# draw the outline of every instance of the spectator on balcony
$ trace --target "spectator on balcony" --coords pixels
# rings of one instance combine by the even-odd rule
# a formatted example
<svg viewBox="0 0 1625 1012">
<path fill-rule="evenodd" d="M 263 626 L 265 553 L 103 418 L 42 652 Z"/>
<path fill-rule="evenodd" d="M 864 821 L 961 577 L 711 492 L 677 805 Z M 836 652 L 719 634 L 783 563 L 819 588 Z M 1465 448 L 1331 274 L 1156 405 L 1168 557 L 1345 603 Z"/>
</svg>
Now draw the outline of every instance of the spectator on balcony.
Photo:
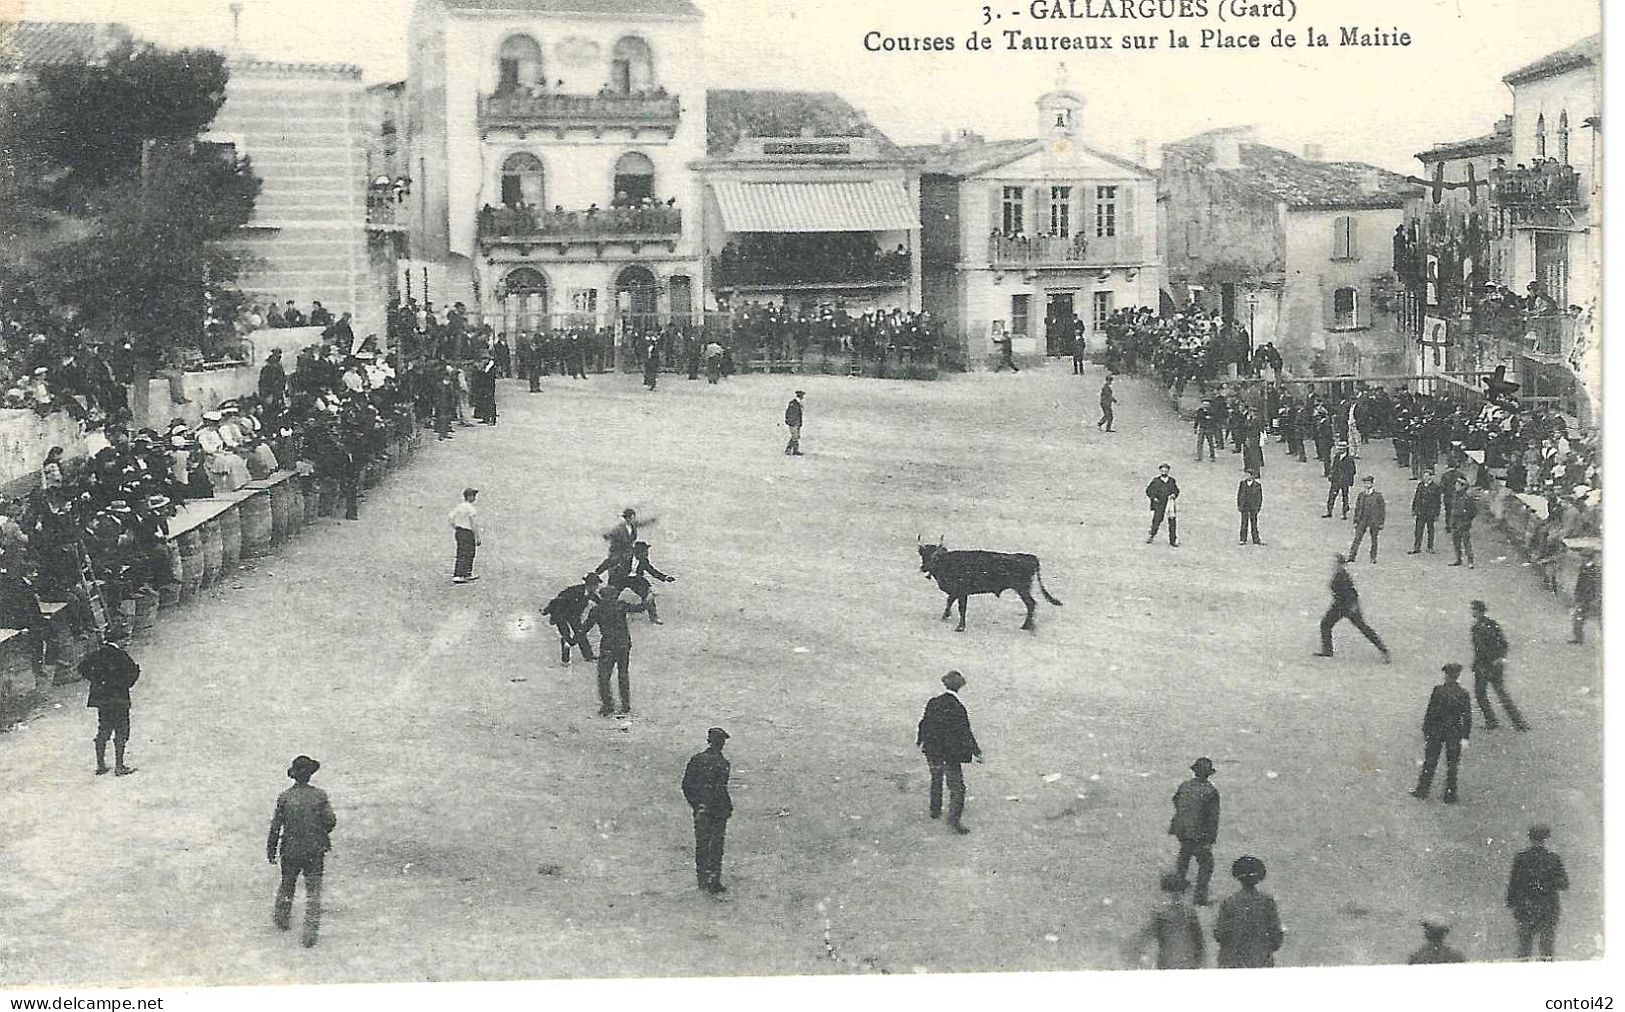
<svg viewBox="0 0 1625 1012">
<path fill-rule="evenodd" d="M 298 309 L 293 300 L 286 300 L 283 312 L 283 326 L 290 328 L 306 327 L 306 318 Z"/>
<path fill-rule="evenodd" d="M 326 327 L 333 323 L 334 319 L 330 311 L 323 307 L 321 301 L 313 301 L 313 307 L 307 319 L 310 326 Z"/>
</svg>

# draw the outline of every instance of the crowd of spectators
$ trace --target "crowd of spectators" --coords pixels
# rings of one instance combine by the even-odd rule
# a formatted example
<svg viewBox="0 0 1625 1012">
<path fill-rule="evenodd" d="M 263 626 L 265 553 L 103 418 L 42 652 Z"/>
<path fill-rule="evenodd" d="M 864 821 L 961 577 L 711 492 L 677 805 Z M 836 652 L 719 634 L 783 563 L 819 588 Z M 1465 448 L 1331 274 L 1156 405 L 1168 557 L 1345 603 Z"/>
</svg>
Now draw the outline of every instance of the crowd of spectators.
<svg viewBox="0 0 1625 1012">
<path fill-rule="evenodd" d="M 1491 179 L 1496 203 L 1502 206 L 1523 206 L 1546 207 L 1578 203 L 1579 176 L 1574 168 L 1554 158 L 1536 158 L 1528 167 L 1520 163 L 1514 171 L 1506 169 L 1503 162 L 1491 171 Z"/>
<path fill-rule="evenodd" d="M 806 283 L 906 281 L 910 274 L 911 256 L 903 244 L 884 252 L 870 233 L 814 233 L 810 234 L 750 234 L 731 239 L 713 261 L 718 286 Z"/>
<path fill-rule="evenodd" d="M 831 358 L 847 356 L 866 362 L 884 362 L 892 359 L 934 361 L 943 344 L 942 324 L 927 312 L 911 312 L 898 309 L 868 311 L 854 316 L 842 305 L 826 302 L 804 304 L 798 307 L 750 302 L 733 307 L 726 343 L 735 355 L 776 361 L 803 360 L 810 350 Z"/>
<path fill-rule="evenodd" d="M 1106 320 L 1107 364 L 1114 371 L 1135 373 L 1148 372 L 1167 388 L 1180 393 L 1192 382 L 1212 383 L 1234 363 L 1244 376 L 1249 374 L 1256 359 L 1245 328 L 1223 320 L 1218 313 L 1194 309 L 1164 317 L 1150 307 L 1116 309 Z"/>
<path fill-rule="evenodd" d="M 594 203 L 584 210 L 567 210 L 560 204 L 549 211 L 523 202 L 496 207 L 487 204 L 480 209 L 478 220 L 481 235 L 564 235 L 575 234 L 608 235 L 675 235 L 681 231 L 681 212 L 677 209 L 675 196 L 659 203 L 652 196 L 634 200 L 620 193 L 607 210 Z"/>
<path fill-rule="evenodd" d="M 127 415 L 126 386 L 129 368 L 127 348 L 110 349 L 88 342 L 72 321 L 46 307 L 28 287 L 6 288 L 0 312 L 0 405 L 12 409 L 26 408 L 43 417 L 60 410 L 76 420 Z"/>
</svg>

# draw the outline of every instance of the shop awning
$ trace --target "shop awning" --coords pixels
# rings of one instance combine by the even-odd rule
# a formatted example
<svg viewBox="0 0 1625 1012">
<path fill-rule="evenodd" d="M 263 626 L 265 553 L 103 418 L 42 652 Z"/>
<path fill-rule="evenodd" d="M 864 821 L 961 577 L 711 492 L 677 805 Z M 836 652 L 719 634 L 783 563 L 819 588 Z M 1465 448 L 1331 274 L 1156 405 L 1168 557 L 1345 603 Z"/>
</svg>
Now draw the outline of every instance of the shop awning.
<svg viewBox="0 0 1625 1012">
<path fill-rule="evenodd" d="M 903 183 L 893 179 L 844 182 L 782 182 L 764 183 L 721 181 L 712 184 L 726 230 L 733 232 L 795 233 L 893 231 L 920 229 L 919 213 Z"/>
</svg>

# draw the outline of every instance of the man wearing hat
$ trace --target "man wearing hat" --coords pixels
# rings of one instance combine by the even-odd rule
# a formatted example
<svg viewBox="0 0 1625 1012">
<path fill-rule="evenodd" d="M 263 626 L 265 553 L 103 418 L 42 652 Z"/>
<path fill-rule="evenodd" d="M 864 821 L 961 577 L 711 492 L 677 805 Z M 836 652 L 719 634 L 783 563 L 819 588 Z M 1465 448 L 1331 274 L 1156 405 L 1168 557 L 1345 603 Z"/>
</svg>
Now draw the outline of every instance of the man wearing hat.
<svg viewBox="0 0 1625 1012">
<path fill-rule="evenodd" d="M 265 364 L 259 374 L 257 388 L 260 398 L 278 411 L 287 394 L 287 377 L 282 361 L 282 348 L 273 348 L 269 353 Z"/>
<path fill-rule="evenodd" d="M 1568 888 L 1569 882 L 1561 859 L 1544 846 L 1551 833 L 1550 827 L 1538 823 L 1528 830 L 1531 846 L 1515 856 L 1506 893 L 1506 904 L 1512 912 L 1517 925 L 1519 959 L 1527 959 L 1532 953 L 1535 941 L 1539 940 L 1541 959 L 1549 961 L 1554 958 L 1556 928 L 1560 914 L 1560 893 Z"/>
<path fill-rule="evenodd" d="M 961 764 L 974 760 L 980 762 L 983 755 L 971 729 L 967 712 L 957 694 L 967 681 L 958 670 L 951 670 L 940 679 L 947 691 L 929 700 L 917 730 L 917 745 L 926 756 L 930 773 L 929 816 L 934 819 L 941 816 L 943 783 L 946 779 L 949 793 L 948 826 L 961 835 L 970 833 L 961 821 L 966 793 Z"/>
<path fill-rule="evenodd" d="M 455 536 L 455 552 L 453 584 L 466 584 L 479 578 L 472 572 L 477 548 L 480 543 L 479 529 L 475 504 L 478 490 L 473 488 L 465 488 L 460 502 L 449 512 L 449 519 Z"/>
<path fill-rule="evenodd" d="M 1176 479 L 1172 478 L 1170 465 L 1165 463 L 1159 466 L 1157 475 L 1148 484 L 1145 491 L 1152 515 L 1151 525 L 1146 544 L 1153 543 L 1159 530 L 1166 518 L 1169 547 L 1178 547 L 1177 534 L 1177 502 L 1180 492 Z"/>
<path fill-rule="evenodd" d="M 1414 532 L 1413 547 L 1408 554 L 1421 554 L 1423 547 L 1423 537 L 1425 531 L 1427 552 L 1433 553 L 1435 526 L 1441 512 L 1443 499 L 1443 489 L 1435 482 L 1433 472 L 1429 470 L 1424 472 L 1414 492 L 1411 509 L 1414 520 Z"/>
<path fill-rule="evenodd" d="M 1201 924 L 1195 910 L 1185 902 L 1183 894 L 1189 883 L 1175 872 L 1164 872 L 1160 878 L 1161 900 L 1153 909 L 1148 923 L 1139 935 L 1137 947 L 1143 948 L 1145 942 L 1155 940 L 1157 947 L 1155 967 L 1159 969 L 1197 969 L 1203 966 L 1205 959 L 1205 946 Z"/>
<path fill-rule="evenodd" d="M 806 392 L 797 389 L 787 406 L 784 417 L 784 422 L 789 430 L 789 438 L 784 453 L 788 455 L 803 455 L 799 448 L 800 439 L 803 422 L 803 400 Z"/>
<path fill-rule="evenodd" d="M 1468 568 L 1476 568 L 1472 542 L 1472 526 L 1478 512 L 1477 502 L 1469 491 L 1467 479 L 1461 478 L 1456 481 L 1454 498 L 1447 509 L 1447 525 L 1451 534 L 1456 560 L 1448 565 L 1461 566 L 1465 557 Z"/>
<path fill-rule="evenodd" d="M 598 691 L 601 704 L 599 716 L 631 714 L 629 666 L 631 642 L 626 615 L 646 611 L 648 606 L 629 592 L 630 602 L 613 589 L 606 589 L 594 603 L 580 632 L 578 641 L 582 641 L 594 626 L 601 630 L 597 668 Z M 611 688 L 611 673 L 617 673 L 621 704 L 617 711 Z"/>
<path fill-rule="evenodd" d="M 1101 428 L 1108 432 L 1113 432 L 1114 416 L 1114 406 L 1117 401 L 1112 385 L 1115 375 L 1107 374 L 1099 393 L 1099 401 L 1101 416 L 1097 423 L 1097 428 Z"/>
<path fill-rule="evenodd" d="M 1339 443 L 1327 466 L 1327 474 L 1329 489 L 1323 518 L 1332 518 L 1334 502 L 1341 496 L 1341 519 L 1347 519 L 1350 511 L 1349 494 L 1355 481 L 1357 465 L 1355 458 L 1350 454 L 1347 444 Z"/>
<path fill-rule="evenodd" d="M 708 748 L 689 759 L 682 780 L 681 789 L 693 812 L 695 831 L 695 865 L 699 888 L 714 895 L 727 891 L 720 881 L 726 825 L 733 809 L 728 789 L 731 763 L 722 755 L 729 734 L 721 727 L 712 727 L 707 732 Z"/>
<path fill-rule="evenodd" d="M 1209 781 L 1216 768 L 1210 759 L 1202 756 L 1189 767 L 1195 776 L 1180 785 L 1173 796 L 1174 814 L 1168 830 L 1180 842 L 1175 873 L 1181 879 L 1185 879 L 1192 859 L 1196 860 L 1197 870 L 1193 900 L 1198 906 L 1208 905 L 1208 890 L 1213 868 L 1212 846 L 1216 842 L 1220 818 L 1220 793 Z"/>
<path fill-rule="evenodd" d="M 1334 600 L 1320 622 L 1321 650 L 1314 656 L 1329 657 L 1334 656 L 1332 630 L 1337 623 L 1345 618 L 1350 620 L 1380 652 L 1384 663 L 1391 663 L 1390 653 L 1378 634 L 1364 620 L 1357 589 L 1346 567 L 1348 561 L 1345 556 L 1338 554 L 1334 556 L 1334 571 L 1330 586 Z"/>
<path fill-rule="evenodd" d="M 595 572 L 602 574 L 624 567 L 629 570 L 632 564 L 633 550 L 634 546 L 639 539 L 640 522 L 635 509 L 629 507 L 622 512 L 620 523 L 603 534 L 603 538 L 608 544 L 608 553 L 605 560 L 598 566 Z"/>
<path fill-rule="evenodd" d="M 1370 560 L 1374 565 L 1377 560 L 1379 536 L 1386 519 L 1386 504 L 1383 495 L 1376 487 L 1374 475 L 1367 475 L 1363 480 L 1363 489 L 1356 497 L 1354 509 L 1354 537 L 1348 556 L 1352 560 L 1357 561 L 1360 547 L 1366 535 L 1370 535 Z"/>
<path fill-rule="evenodd" d="M 1602 576 L 1595 549 L 1589 547 L 1582 550 L 1583 562 L 1577 575 L 1573 595 L 1574 605 L 1570 644 L 1584 644 L 1584 629 L 1587 619 L 1598 619 L 1600 615 L 1602 588 Z"/>
<path fill-rule="evenodd" d="M 1472 670 L 1474 675 L 1474 691 L 1486 728 L 1493 730 L 1499 728 L 1499 721 L 1489 698 L 1489 688 L 1494 689 L 1510 723 L 1519 731 L 1527 731 L 1528 727 L 1520 711 L 1505 688 L 1505 659 L 1509 651 L 1509 645 L 1501 625 L 1487 616 L 1487 605 L 1481 600 L 1474 600 L 1469 604 L 1474 620 L 1470 631 L 1473 650 Z"/>
<path fill-rule="evenodd" d="M 112 737 L 115 753 L 114 775 L 125 776 L 136 771 L 125 764 L 125 750 L 130 731 L 131 688 L 139 680 L 140 668 L 118 642 L 109 639 L 81 659 L 78 669 L 80 675 L 88 684 L 87 707 L 98 710 L 98 728 L 94 739 L 97 776 L 110 772 L 104 758 L 107 740 Z"/>
<path fill-rule="evenodd" d="M 1446 945 L 1444 941 L 1450 929 L 1446 924 L 1424 919 L 1421 923 L 1427 943 L 1407 958 L 1408 965 L 1456 963 L 1467 962 L 1461 953 Z"/>
<path fill-rule="evenodd" d="M 300 875 L 305 876 L 306 904 L 303 945 L 310 948 L 316 943 L 321 913 L 321 890 L 325 854 L 330 848 L 330 835 L 337 823 L 326 792 L 310 785 L 309 780 L 320 769 L 320 762 L 302 754 L 292 761 L 286 774 L 296 782 L 280 794 L 276 802 L 267 842 L 267 861 L 276 865 L 280 848 L 281 878 L 274 904 L 273 921 L 279 929 L 288 930 L 295 889 Z"/>
<path fill-rule="evenodd" d="M 1412 796 L 1421 799 L 1428 798 L 1440 755 L 1444 750 L 1446 761 L 1446 779 L 1443 801 L 1448 804 L 1457 802 L 1457 772 L 1462 746 L 1470 737 L 1472 718 L 1472 699 L 1458 683 L 1463 666 L 1453 662 L 1442 666 L 1445 681 L 1433 688 L 1422 725 L 1425 747 L 1423 764 Z"/>
<path fill-rule="evenodd" d="M 570 664 L 572 646 L 578 646 L 584 660 L 596 660 L 591 644 L 584 631 L 587 610 L 595 604 L 601 580 L 597 573 L 587 573 L 582 582 L 565 588 L 544 606 L 542 613 L 556 629 L 560 642 L 561 663 Z"/>
<path fill-rule="evenodd" d="M 1272 897 L 1259 891 L 1256 886 L 1266 877 L 1266 867 L 1261 860 L 1251 856 L 1242 856 L 1233 863 L 1232 874 L 1241 885 L 1241 889 L 1221 903 L 1213 932 L 1219 944 L 1218 968 L 1254 968 L 1273 967 L 1273 955 L 1282 945 L 1284 937 L 1276 904 Z"/>
</svg>

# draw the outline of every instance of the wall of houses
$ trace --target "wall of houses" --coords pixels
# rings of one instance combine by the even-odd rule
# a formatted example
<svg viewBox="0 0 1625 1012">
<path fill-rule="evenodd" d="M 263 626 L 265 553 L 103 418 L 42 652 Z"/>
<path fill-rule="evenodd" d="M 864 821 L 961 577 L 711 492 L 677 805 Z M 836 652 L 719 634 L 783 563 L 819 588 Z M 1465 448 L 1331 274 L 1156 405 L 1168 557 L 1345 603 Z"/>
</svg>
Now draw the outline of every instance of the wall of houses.
<svg viewBox="0 0 1625 1012">
<path fill-rule="evenodd" d="M 1284 206 L 1237 186 L 1222 175 L 1187 166 L 1183 158 L 1174 149 L 1166 149 L 1159 178 L 1167 230 L 1162 243 L 1166 250 L 1166 267 L 1171 293 L 1179 306 L 1188 304 L 1190 285 L 1202 286 L 1205 294 L 1216 298 L 1219 285 L 1281 277 L 1285 267 Z"/>
<path fill-rule="evenodd" d="M 1394 368 L 1402 364 L 1406 341 L 1396 319 L 1398 284 L 1382 281 L 1392 275 L 1392 235 L 1403 220 L 1402 208 L 1377 209 L 1293 210 L 1284 215 L 1283 235 L 1286 264 L 1281 336 L 1273 338 L 1291 368 L 1299 368 L 1318 351 L 1331 369 L 1337 372 Z M 1334 237 L 1334 224 L 1343 217 L 1355 220 L 1355 245 L 1351 257 L 1338 257 Z M 1338 312 L 1336 293 L 1340 290 L 1354 291 L 1352 315 Z M 1396 301 L 1383 305 L 1391 294 Z"/>
<path fill-rule="evenodd" d="M 1580 174 L 1580 193 L 1586 201 L 1586 208 L 1577 214 L 1578 220 L 1557 230 L 1569 234 L 1568 301 L 1576 305 L 1599 299 L 1601 278 L 1600 191 L 1602 148 L 1601 130 L 1585 126 L 1586 119 L 1601 115 L 1600 68 L 1589 66 L 1514 86 L 1513 155 L 1509 165 L 1530 165 L 1538 156 L 1537 127 L 1544 116 L 1546 136 L 1546 157 L 1561 159 L 1559 127 L 1566 111 L 1569 125 L 1568 163 Z M 1521 294 L 1527 284 L 1536 278 L 1536 228 L 1515 227 L 1508 248 L 1510 285 Z"/>
<path fill-rule="evenodd" d="M 252 301 L 293 299 L 304 311 L 316 299 L 335 312 L 352 311 L 357 333 L 383 332 L 383 299 L 371 271 L 365 225 L 367 168 L 366 152 L 371 126 L 358 68 L 240 61 L 232 64 L 225 102 L 211 126 L 207 139 L 235 144 L 239 154 L 247 156 L 263 183 L 253 220 L 236 244 L 253 258 L 238 284 Z"/>
</svg>

